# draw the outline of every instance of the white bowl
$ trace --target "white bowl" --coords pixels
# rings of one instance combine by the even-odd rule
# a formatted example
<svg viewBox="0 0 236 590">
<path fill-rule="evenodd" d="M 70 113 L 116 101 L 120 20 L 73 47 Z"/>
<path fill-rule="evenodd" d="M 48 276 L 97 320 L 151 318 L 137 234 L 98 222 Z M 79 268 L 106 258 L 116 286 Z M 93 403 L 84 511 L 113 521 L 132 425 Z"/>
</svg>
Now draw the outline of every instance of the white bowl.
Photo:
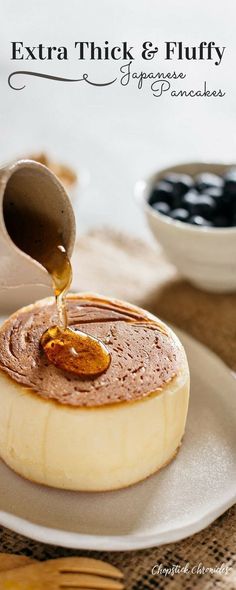
<svg viewBox="0 0 236 590">
<path fill-rule="evenodd" d="M 148 198 L 153 184 L 170 172 L 186 173 L 192 176 L 202 172 L 209 172 L 222 175 L 235 164 L 188 163 L 164 169 L 144 180 L 138 181 L 135 186 L 135 194 L 145 213 L 149 225 L 154 236 L 163 247 L 169 259 L 174 263 L 181 275 L 202 289 L 213 292 L 231 292 L 236 290 L 236 227 L 220 228 L 200 227 L 174 220 L 154 210 L 148 203 Z"/>
</svg>

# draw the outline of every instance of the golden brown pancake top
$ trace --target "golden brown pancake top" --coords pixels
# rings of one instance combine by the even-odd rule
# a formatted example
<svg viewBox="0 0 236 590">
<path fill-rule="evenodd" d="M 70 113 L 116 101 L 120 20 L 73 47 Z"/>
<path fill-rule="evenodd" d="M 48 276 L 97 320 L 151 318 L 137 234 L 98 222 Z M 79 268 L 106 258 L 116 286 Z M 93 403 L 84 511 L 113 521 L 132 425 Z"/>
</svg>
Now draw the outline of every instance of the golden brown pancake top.
<svg viewBox="0 0 236 590">
<path fill-rule="evenodd" d="M 111 362 L 106 372 L 94 378 L 79 377 L 59 369 L 48 361 L 40 344 L 41 336 L 46 329 L 57 322 L 57 313 L 54 298 L 49 298 L 16 312 L 6 321 L 0 330 L 0 368 L 15 381 L 41 397 L 72 406 L 99 406 L 113 403 L 134 401 L 146 397 L 156 390 L 160 390 L 177 375 L 181 366 L 183 351 L 168 329 L 141 310 L 115 301 L 103 299 L 97 296 L 78 295 L 67 297 L 68 320 L 69 326 L 77 328 L 100 339 L 107 347 L 111 355 Z"/>
</svg>

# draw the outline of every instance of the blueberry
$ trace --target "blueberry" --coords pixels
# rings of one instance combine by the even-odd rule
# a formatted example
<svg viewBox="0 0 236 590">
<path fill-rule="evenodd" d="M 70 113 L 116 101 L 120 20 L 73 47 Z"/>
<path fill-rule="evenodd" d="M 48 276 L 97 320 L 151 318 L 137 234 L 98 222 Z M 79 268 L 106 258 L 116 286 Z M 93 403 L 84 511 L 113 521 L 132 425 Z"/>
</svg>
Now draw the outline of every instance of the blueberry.
<svg viewBox="0 0 236 590">
<path fill-rule="evenodd" d="M 227 199 L 225 199 L 222 189 L 217 187 L 209 187 L 205 189 L 204 194 L 209 196 L 214 199 L 216 206 L 216 210 L 219 214 L 219 215 L 223 214 L 223 216 L 226 212 L 225 209 L 226 205 L 228 208 L 228 204 L 226 203 Z"/>
<path fill-rule="evenodd" d="M 155 203 L 160 202 L 165 202 L 170 203 L 172 199 L 172 194 L 173 190 L 172 186 L 168 183 L 163 181 L 160 181 L 154 186 L 149 198 L 149 204 L 152 205 Z"/>
<path fill-rule="evenodd" d="M 231 169 L 225 174 L 224 178 L 225 184 L 224 189 L 224 193 L 231 196 L 236 197 L 236 169 L 234 168 L 232 169 Z"/>
<path fill-rule="evenodd" d="M 228 227 L 230 225 L 229 220 L 226 216 L 222 215 L 219 215 L 214 218 L 213 223 L 215 227 Z"/>
<path fill-rule="evenodd" d="M 167 174 L 164 178 L 163 176 L 163 181 L 170 184 L 172 186 L 173 196 L 173 203 L 174 207 L 178 207 L 180 204 L 182 195 L 186 194 L 190 189 L 193 185 L 193 180 L 190 175 L 175 173 L 173 173 L 175 172 Z"/>
<path fill-rule="evenodd" d="M 172 210 L 170 214 L 170 217 L 176 220 L 183 221 L 181 222 L 185 222 L 187 221 L 189 217 L 189 213 L 186 209 L 182 208 L 177 208 L 173 210 Z"/>
<path fill-rule="evenodd" d="M 169 207 L 168 203 L 160 201 L 161 202 L 157 202 L 152 205 L 153 209 L 164 215 L 168 215 L 170 212 L 170 205 Z"/>
<path fill-rule="evenodd" d="M 190 191 L 182 198 L 182 206 L 188 210 L 191 215 L 198 215 L 202 217 L 211 218 L 213 216 L 217 206 L 215 200 L 210 196 L 206 194 L 200 194 L 195 191 Z"/>
<path fill-rule="evenodd" d="M 233 208 L 228 217 L 229 222 L 228 225 L 231 226 L 236 226 L 236 205 L 235 208 Z"/>
<path fill-rule="evenodd" d="M 200 227 L 208 226 L 209 227 L 213 226 L 213 223 L 198 215 L 195 215 L 191 217 L 190 216 L 189 223 Z"/>
<path fill-rule="evenodd" d="M 236 226 L 236 213 L 235 213 L 230 224 L 232 226 Z"/>
<path fill-rule="evenodd" d="M 236 168 L 234 167 L 230 168 L 224 175 L 224 180 L 231 180 L 235 182 L 236 182 Z"/>
<path fill-rule="evenodd" d="M 217 206 L 216 205 L 216 201 L 210 196 L 206 194 L 200 194 L 198 198 L 198 202 L 196 207 L 195 210 L 196 214 L 206 218 L 210 220 L 213 216 Z"/>
<path fill-rule="evenodd" d="M 198 174 L 195 178 L 195 186 L 199 192 L 205 191 L 208 187 L 223 188 L 224 182 L 224 181 L 222 177 L 212 173 L 205 172 Z"/>
<path fill-rule="evenodd" d="M 186 209 L 191 214 L 195 214 L 196 208 L 198 203 L 199 195 L 196 190 L 190 190 L 188 193 L 183 196 L 182 201 L 182 207 Z"/>
<path fill-rule="evenodd" d="M 204 190 L 204 194 L 208 194 L 207 195 L 212 197 L 212 198 L 216 199 L 216 201 L 222 197 L 223 193 L 223 191 L 221 187 L 217 187 L 211 186 L 209 187 L 208 187 Z"/>
<path fill-rule="evenodd" d="M 229 217 L 232 217 L 236 208 L 236 193 L 234 196 L 233 193 L 227 192 L 226 187 L 225 190 L 221 199 L 219 203 L 220 205 L 220 210 L 219 208 L 220 213 L 221 213 Z"/>
</svg>

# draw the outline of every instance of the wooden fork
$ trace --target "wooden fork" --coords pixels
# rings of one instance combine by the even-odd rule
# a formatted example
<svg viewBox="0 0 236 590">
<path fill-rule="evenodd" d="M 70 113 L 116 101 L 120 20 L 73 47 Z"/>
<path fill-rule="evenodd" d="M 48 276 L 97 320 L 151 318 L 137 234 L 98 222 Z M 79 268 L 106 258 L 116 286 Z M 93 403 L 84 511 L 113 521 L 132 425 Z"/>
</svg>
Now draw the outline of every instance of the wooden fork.
<svg viewBox="0 0 236 590">
<path fill-rule="evenodd" d="M 99 560 L 83 557 L 70 557 L 46 561 L 26 566 L 9 571 L 0 573 L 0 590 L 42 590 L 42 588 L 49 590 L 69 589 L 90 590 L 123 590 L 124 586 L 121 580 L 123 576 L 122 572 L 115 567 L 105 562 Z"/>
<path fill-rule="evenodd" d="M 32 559 L 26 556 L 21 555 L 17 555 L 5 553 L 0 553 L 0 573 L 4 571 L 10 570 L 16 568 L 25 566 L 36 562 Z"/>
</svg>

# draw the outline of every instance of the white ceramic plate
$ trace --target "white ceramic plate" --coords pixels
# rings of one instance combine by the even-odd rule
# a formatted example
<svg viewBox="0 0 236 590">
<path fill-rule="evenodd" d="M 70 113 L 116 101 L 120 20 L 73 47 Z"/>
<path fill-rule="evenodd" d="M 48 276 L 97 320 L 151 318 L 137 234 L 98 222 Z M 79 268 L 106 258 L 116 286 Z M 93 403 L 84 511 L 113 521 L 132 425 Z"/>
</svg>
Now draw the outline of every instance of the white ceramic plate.
<svg viewBox="0 0 236 590">
<path fill-rule="evenodd" d="M 24 535 L 43 542 L 69 547 L 102 550 L 124 550 L 139 549 L 179 540 L 195 533 L 209 524 L 235 502 L 236 496 L 236 380 L 223 363 L 213 354 L 201 345 L 186 335 L 178 332 L 187 352 L 191 373 L 191 399 L 186 432 L 182 446 L 175 460 L 160 472 L 141 483 L 122 491 L 102 493 L 76 493 L 52 489 L 33 484 L 16 475 L 0 461 L 0 523 Z"/>
</svg>

